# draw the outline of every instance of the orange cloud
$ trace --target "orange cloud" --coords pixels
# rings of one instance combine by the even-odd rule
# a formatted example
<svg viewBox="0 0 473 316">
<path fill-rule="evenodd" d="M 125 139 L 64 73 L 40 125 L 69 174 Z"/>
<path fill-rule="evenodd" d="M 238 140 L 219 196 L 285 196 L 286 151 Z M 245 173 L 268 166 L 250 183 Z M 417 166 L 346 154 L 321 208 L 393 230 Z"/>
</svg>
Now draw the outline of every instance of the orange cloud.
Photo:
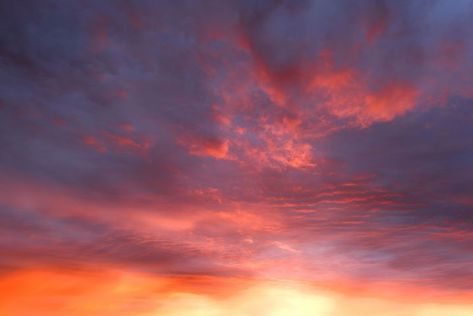
<svg viewBox="0 0 473 316">
<path fill-rule="evenodd" d="M 320 55 L 323 61 L 323 68 L 318 70 L 306 87 L 306 91 L 310 94 L 314 101 L 338 117 L 355 119 L 357 123 L 366 126 L 378 121 L 388 121 L 416 107 L 417 97 L 419 93 L 416 88 L 407 84 L 396 82 L 391 82 L 381 85 L 381 87 L 375 90 L 369 87 L 362 73 L 353 69 L 335 69 L 332 61 L 330 52 L 326 52 Z"/>
<path fill-rule="evenodd" d="M 115 145 L 121 148 L 126 149 L 136 150 L 140 151 L 145 152 L 151 147 L 151 143 L 149 139 L 144 139 L 140 142 L 139 142 L 134 139 L 130 137 L 111 133 L 106 133 L 105 136 Z M 129 128 L 126 130 L 130 130 Z"/>
<path fill-rule="evenodd" d="M 182 137 L 177 141 L 181 144 L 187 147 L 190 153 L 194 155 L 211 157 L 217 159 L 228 159 L 230 143 L 228 139 L 223 140 L 215 138 L 205 137 L 191 136 L 189 137 Z"/>
</svg>

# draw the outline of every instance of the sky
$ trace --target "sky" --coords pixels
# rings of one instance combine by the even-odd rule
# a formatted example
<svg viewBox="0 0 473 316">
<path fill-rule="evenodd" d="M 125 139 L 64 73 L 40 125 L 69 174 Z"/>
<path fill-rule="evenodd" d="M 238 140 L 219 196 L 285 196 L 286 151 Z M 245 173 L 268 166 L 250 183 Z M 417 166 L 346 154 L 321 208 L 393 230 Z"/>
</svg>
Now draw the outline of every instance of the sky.
<svg viewBox="0 0 473 316">
<path fill-rule="evenodd" d="M 471 0 L 372 0 L 179 0 L 98 1 L 90 0 L 0 1 L 0 316 L 108 315 L 155 316 L 462 316 L 473 315 L 473 12 Z"/>
</svg>

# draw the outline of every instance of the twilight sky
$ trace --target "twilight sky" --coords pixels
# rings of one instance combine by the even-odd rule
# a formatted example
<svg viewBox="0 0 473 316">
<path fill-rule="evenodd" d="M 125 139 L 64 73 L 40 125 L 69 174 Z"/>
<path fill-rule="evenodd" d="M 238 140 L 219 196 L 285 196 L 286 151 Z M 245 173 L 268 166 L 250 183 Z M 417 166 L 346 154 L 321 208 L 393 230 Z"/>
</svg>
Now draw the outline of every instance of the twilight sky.
<svg viewBox="0 0 473 316">
<path fill-rule="evenodd" d="M 473 0 L 354 1 L 348 0 L 232 0 L 106 1 L 84 0 L 9 0 L 0 3 L 0 316 L 60 315 L 283 316 L 465 316 L 473 314 L 473 49 Z"/>
</svg>

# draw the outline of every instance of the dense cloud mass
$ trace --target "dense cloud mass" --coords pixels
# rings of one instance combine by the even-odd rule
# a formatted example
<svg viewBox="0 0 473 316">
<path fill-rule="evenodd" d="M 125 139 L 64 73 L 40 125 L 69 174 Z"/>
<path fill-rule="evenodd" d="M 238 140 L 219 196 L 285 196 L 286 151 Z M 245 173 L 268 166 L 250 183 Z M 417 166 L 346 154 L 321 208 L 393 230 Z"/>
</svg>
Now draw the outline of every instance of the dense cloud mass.
<svg viewBox="0 0 473 316">
<path fill-rule="evenodd" d="M 127 270 L 163 277 L 268 279 L 300 279 L 316 284 L 408 288 L 420 287 L 434 293 L 473 294 L 473 25 L 473 2 L 468 0 L 451 1 L 333 1 L 329 0 L 159 1 L 1 1 L 0 6 L 0 235 L 0 277 L 33 269 L 57 269 L 65 271 Z"/>
</svg>

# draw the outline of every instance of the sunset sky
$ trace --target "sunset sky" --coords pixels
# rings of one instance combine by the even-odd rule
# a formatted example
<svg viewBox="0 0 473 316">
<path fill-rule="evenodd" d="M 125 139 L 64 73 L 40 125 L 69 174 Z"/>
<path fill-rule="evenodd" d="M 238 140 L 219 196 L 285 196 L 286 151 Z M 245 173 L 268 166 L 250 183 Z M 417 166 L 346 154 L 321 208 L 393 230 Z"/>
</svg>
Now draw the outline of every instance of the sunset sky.
<svg viewBox="0 0 473 316">
<path fill-rule="evenodd" d="M 467 0 L 211 0 L 140 0 L 136 1 L 60 0 L 8 0 L 0 2 L 0 316 L 473 316 L 473 1 Z"/>
</svg>

